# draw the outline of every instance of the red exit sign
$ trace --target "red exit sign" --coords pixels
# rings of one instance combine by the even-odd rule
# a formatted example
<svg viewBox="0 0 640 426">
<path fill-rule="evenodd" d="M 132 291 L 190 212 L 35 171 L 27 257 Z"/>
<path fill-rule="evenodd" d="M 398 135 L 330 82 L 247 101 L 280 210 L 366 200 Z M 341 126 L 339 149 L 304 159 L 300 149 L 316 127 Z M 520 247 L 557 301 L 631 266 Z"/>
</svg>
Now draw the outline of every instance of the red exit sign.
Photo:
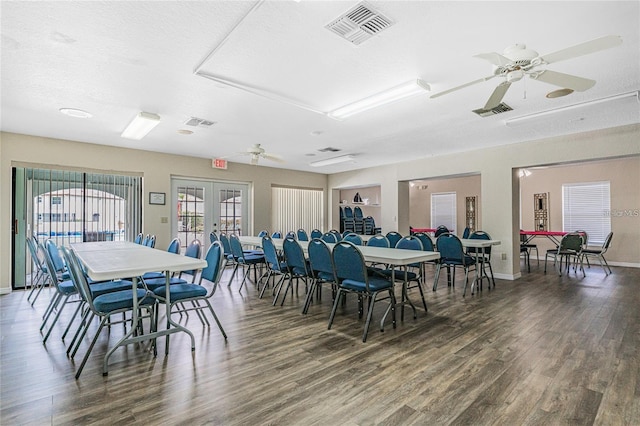
<svg viewBox="0 0 640 426">
<path fill-rule="evenodd" d="M 223 159 L 216 158 L 212 160 L 212 167 L 218 169 L 227 169 L 227 160 Z"/>
</svg>

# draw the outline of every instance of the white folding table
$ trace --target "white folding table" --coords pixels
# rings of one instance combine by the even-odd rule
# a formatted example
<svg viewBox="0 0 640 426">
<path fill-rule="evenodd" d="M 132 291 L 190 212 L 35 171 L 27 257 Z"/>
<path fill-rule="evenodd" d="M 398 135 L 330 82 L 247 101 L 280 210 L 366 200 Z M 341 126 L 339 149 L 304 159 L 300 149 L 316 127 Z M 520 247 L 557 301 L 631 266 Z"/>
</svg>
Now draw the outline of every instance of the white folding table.
<svg viewBox="0 0 640 426">
<path fill-rule="evenodd" d="M 95 281 L 124 279 L 133 277 L 132 282 L 133 296 L 132 325 L 138 322 L 138 305 L 137 292 L 138 278 L 147 272 L 158 271 L 165 271 L 166 277 L 166 311 L 171 327 L 166 329 L 139 336 L 132 336 L 135 329 L 135 325 L 109 350 L 105 356 L 103 366 L 103 375 L 108 375 L 108 360 L 111 355 L 118 347 L 171 334 L 182 331 L 190 335 L 192 350 L 196 349 L 194 335 L 186 328 L 171 320 L 170 315 L 170 273 L 188 270 L 196 270 L 205 268 L 208 264 L 205 260 L 179 255 L 129 242 L 117 241 L 115 242 L 98 242 L 72 243 L 71 247 L 84 266 L 88 276 Z M 165 351 L 168 353 L 168 344 Z"/>
</svg>

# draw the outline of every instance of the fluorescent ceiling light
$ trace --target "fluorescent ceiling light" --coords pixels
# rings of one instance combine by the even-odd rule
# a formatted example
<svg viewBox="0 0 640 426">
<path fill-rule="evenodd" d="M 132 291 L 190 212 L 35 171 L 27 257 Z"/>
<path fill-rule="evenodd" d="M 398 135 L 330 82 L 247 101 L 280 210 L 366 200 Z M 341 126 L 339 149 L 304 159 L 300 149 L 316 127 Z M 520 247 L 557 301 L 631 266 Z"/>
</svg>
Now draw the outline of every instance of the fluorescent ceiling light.
<svg viewBox="0 0 640 426">
<path fill-rule="evenodd" d="M 122 133 L 120 137 L 137 140 L 140 140 L 148 134 L 160 121 L 160 117 L 156 114 L 144 112 L 140 112 L 136 116 Z"/>
<path fill-rule="evenodd" d="M 342 119 L 361 112 L 402 99 L 429 91 L 431 87 L 423 81 L 419 80 L 413 80 L 355 102 L 336 109 L 327 113 L 331 118 Z"/>
<path fill-rule="evenodd" d="M 588 101 L 569 105 L 562 107 L 552 109 L 512 118 L 505 121 L 505 125 L 509 127 L 514 127 L 528 122 L 534 120 L 563 112 L 574 110 L 578 110 L 581 108 L 595 105 L 605 103 L 615 102 L 616 101 L 629 98 L 636 98 L 636 101 L 640 102 L 639 91 L 626 93 Z"/>
<path fill-rule="evenodd" d="M 345 155 L 337 157 L 335 157 L 323 160 L 316 161 L 309 163 L 310 166 L 315 167 L 319 167 L 336 164 L 340 163 L 347 162 L 354 160 L 355 156 L 348 154 L 350 155 Z"/>
</svg>

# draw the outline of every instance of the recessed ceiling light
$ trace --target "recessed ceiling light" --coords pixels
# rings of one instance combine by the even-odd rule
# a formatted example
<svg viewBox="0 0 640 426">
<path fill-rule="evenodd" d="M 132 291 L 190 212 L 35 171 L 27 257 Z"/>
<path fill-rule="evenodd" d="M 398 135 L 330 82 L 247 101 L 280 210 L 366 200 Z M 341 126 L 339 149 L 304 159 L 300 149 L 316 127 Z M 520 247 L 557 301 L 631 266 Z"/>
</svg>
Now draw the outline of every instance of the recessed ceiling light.
<svg viewBox="0 0 640 426">
<path fill-rule="evenodd" d="M 324 133 L 322 130 L 316 130 L 309 133 L 313 136 L 318 136 Z"/>
<path fill-rule="evenodd" d="M 574 89 L 564 88 L 563 89 L 559 89 L 551 92 L 546 95 L 547 98 L 556 98 L 566 96 L 574 92 Z"/>
<path fill-rule="evenodd" d="M 59 111 L 63 114 L 76 118 L 91 118 L 92 114 L 86 111 L 78 109 L 72 108 L 60 108 Z"/>
<path fill-rule="evenodd" d="M 305 156 L 311 157 L 317 155 L 314 153 L 309 153 L 305 154 Z"/>
<path fill-rule="evenodd" d="M 178 132 L 176 133 L 184 135 L 189 135 L 193 134 L 193 131 L 186 129 L 180 129 L 176 131 Z"/>
</svg>

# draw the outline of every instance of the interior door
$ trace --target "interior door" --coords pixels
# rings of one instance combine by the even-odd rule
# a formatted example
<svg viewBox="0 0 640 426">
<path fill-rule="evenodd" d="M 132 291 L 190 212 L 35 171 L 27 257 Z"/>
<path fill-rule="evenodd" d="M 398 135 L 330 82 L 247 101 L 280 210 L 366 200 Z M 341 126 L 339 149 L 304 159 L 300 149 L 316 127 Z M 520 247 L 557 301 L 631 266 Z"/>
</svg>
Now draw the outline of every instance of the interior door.
<svg viewBox="0 0 640 426">
<path fill-rule="evenodd" d="M 251 231 L 248 216 L 248 184 L 219 183 L 215 183 L 213 203 L 214 209 L 214 227 L 216 232 L 223 232 L 228 234 L 245 235 L 251 235 Z"/>
</svg>

